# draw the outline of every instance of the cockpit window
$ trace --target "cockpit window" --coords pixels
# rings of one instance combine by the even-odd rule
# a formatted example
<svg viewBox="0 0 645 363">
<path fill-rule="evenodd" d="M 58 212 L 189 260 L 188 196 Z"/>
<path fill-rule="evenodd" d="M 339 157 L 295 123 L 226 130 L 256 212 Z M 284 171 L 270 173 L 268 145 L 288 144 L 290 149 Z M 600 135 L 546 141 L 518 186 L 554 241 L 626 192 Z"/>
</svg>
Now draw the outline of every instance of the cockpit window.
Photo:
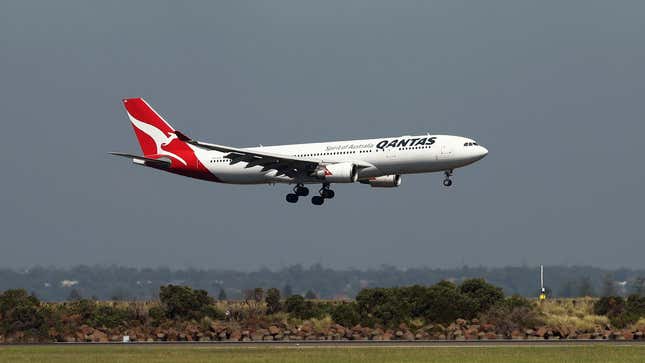
<svg viewBox="0 0 645 363">
<path fill-rule="evenodd" d="M 479 145 L 475 142 L 468 142 L 464 143 L 464 146 L 474 146 Z"/>
</svg>

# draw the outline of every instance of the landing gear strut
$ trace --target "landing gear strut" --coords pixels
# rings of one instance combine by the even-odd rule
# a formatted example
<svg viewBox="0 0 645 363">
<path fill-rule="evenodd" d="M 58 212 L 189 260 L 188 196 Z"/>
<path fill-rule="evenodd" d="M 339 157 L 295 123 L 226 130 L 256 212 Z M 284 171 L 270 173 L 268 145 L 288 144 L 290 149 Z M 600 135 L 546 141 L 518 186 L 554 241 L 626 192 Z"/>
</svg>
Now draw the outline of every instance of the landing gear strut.
<svg viewBox="0 0 645 363">
<path fill-rule="evenodd" d="M 330 189 L 330 184 L 328 183 L 323 183 L 322 187 L 319 191 L 320 196 L 313 196 L 311 200 L 313 205 L 321 205 L 323 204 L 325 199 L 330 199 L 334 198 L 335 194 L 335 192 L 334 191 Z"/>
<path fill-rule="evenodd" d="M 304 196 L 302 197 L 309 195 L 309 189 L 302 184 L 297 184 L 293 189 L 293 193 L 291 193 L 287 194 L 286 198 L 287 202 L 291 203 L 295 203 L 299 200 L 299 196 Z"/>
<path fill-rule="evenodd" d="M 449 178 L 452 176 L 453 172 L 452 168 L 451 170 L 447 170 L 444 172 L 445 178 L 443 181 L 443 185 L 446 187 L 450 187 L 452 184 L 452 180 Z"/>
</svg>

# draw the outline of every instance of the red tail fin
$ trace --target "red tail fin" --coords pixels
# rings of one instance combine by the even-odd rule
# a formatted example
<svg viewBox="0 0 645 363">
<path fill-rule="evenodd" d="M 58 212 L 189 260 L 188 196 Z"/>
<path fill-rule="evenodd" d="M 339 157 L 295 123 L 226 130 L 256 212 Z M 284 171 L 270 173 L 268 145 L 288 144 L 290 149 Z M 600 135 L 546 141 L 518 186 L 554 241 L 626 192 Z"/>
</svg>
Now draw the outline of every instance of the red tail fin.
<svg viewBox="0 0 645 363">
<path fill-rule="evenodd" d="M 124 99 L 123 102 L 144 155 L 145 156 L 152 155 L 160 153 L 161 146 L 166 146 L 176 137 L 174 130 L 155 110 L 150 107 L 146 101 L 141 98 L 131 98 L 129 99 Z"/>
</svg>

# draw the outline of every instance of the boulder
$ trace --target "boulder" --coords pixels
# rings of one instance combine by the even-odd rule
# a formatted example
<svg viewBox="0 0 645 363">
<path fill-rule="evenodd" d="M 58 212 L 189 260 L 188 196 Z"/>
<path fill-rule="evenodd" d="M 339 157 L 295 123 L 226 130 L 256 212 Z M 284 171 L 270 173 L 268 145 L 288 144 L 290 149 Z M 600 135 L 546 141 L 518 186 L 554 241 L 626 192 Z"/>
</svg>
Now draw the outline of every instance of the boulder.
<svg viewBox="0 0 645 363">
<path fill-rule="evenodd" d="M 232 331 L 229 337 L 229 340 L 234 341 L 240 341 L 242 337 L 242 332 L 239 330 L 236 329 Z"/>
<path fill-rule="evenodd" d="M 548 332 L 548 328 L 544 327 L 539 327 L 536 332 L 536 335 L 543 338 L 547 337 Z"/>
<path fill-rule="evenodd" d="M 625 340 L 632 340 L 634 339 L 634 335 L 631 330 L 625 329 L 622 331 L 622 335 Z"/>
<path fill-rule="evenodd" d="M 268 328 L 269 334 L 274 335 L 278 335 L 276 334 L 280 333 L 280 329 L 276 326 L 274 325 L 272 325 Z"/>
<path fill-rule="evenodd" d="M 92 343 L 93 342 L 100 342 L 102 343 L 107 342 L 109 341 L 108 336 L 107 334 L 103 332 L 98 330 L 94 330 L 91 336 Z"/>
<path fill-rule="evenodd" d="M 408 331 L 406 331 L 403 336 L 403 340 L 411 341 L 415 340 L 415 336 L 412 332 Z"/>
</svg>

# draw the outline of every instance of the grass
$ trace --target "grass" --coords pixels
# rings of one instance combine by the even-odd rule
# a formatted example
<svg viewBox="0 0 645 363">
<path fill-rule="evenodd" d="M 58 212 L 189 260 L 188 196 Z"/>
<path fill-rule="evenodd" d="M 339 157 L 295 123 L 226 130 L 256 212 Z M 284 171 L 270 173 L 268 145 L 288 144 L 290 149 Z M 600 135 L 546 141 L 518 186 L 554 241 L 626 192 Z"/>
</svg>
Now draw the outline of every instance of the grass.
<svg viewBox="0 0 645 363">
<path fill-rule="evenodd" d="M 539 309 L 544 315 L 545 325 L 556 328 L 563 328 L 574 329 L 580 331 L 593 331 L 595 326 L 603 326 L 609 323 L 608 317 L 593 314 L 593 306 L 595 299 L 591 298 L 578 298 L 576 299 L 568 299 L 548 300 L 539 304 Z"/>
<path fill-rule="evenodd" d="M 493 362 L 498 363 L 511 362 L 515 363 L 534 362 L 583 362 L 587 363 L 602 362 L 642 362 L 645 355 L 645 345 L 619 346 L 606 345 L 596 346 L 532 346 L 510 347 L 389 347 L 383 348 L 355 347 L 219 347 L 210 345 L 206 346 L 93 346 L 0 346 L 0 362 L 63 362 L 67 363 L 86 362 L 96 363 L 163 362 L 195 363 L 204 362 L 229 362 L 233 363 L 260 362 L 305 362 L 309 363 L 346 362 L 447 362 L 451 363 L 464 362 Z"/>
</svg>

